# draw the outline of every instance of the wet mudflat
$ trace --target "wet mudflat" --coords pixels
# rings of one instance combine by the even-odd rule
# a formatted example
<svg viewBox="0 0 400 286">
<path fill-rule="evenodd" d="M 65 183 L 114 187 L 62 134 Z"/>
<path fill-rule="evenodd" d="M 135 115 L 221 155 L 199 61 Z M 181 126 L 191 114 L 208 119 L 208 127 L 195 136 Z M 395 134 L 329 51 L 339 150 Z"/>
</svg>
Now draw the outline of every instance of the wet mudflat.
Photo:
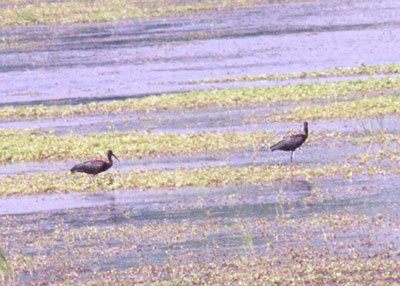
<svg viewBox="0 0 400 286">
<path fill-rule="evenodd" d="M 300 246 L 304 244 L 319 248 L 328 243 L 333 255 L 346 254 L 360 250 L 364 255 L 385 252 L 399 243 L 399 237 L 392 230 L 399 227 L 398 204 L 400 196 L 397 177 L 385 178 L 361 178 L 357 180 L 337 180 L 319 181 L 291 180 L 258 187 L 252 186 L 233 187 L 209 190 L 205 189 L 188 189 L 165 191 L 149 191 L 142 193 L 136 191 L 120 193 L 56 196 L 21 198 L 19 202 L 8 200 L 6 209 L 11 213 L 2 217 L 3 246 L 9 249 L 16 249 L 32 260 L 33 265 L 26 266 L 35 274 L 21 273 L 20 281 L 63 281 L 63 273 L 80 273 L 80 279 L 90 278 L 93 273 L 113 270 L 120 271 L 149 264 L 162 265 L 171 260 L 180 263 L 228 260 L 233 257 L 255 253 L 259 255 L 271 255 L 275 249 Z M 331 223 L 309 222 L 321 216 L 328 221 L 334 216 L 353 221 L 350 227 L 346 221 L 344 225 L 332 228 Z M 24 208 L 30 214 L 10 215 Z M 66 268 L 66 258 L 71 268 Z M 37 259 L 42 256 L 43 262 Z"/>
<path fill-rule="evenodd" d="M 309 120 L 311 136 L 295 156 L 295 164 L 290 167 L 290 152 L 269 152 L 269 146 L 288 132 L 302 133 L 302 123 L 270 120 L 275 113 L 308 103 L 297 104 L 276 104 L 246 108 L 234 106 L 175 111 L 48 118 L 33 120 L 19 119 L 0 122 L 0 129 L 38 128 L 61 137 L 72 133 L 84 136 L 95 133 L 134 132 L 157 134 L 188 134 L 261 133 L 266 130 L 277 136 L 273 139 L 242 148 L 171 155 L 152 153 L 141 158 L 123 158 L 106 174 L 97 176 L 82 193 L 71 187 L 66 195 L 53 188 L 50 194 L 6 196 L 0 197 L 0 248 L 12 269 L 13 276 L 8 278 L 9 284 L 108 285 L 136 283 L 173 285 L 204 284 L 214 271 L 227 269 L 250 276 L 256 275 L 239 268 L 252 269 L 250 261 L 265 258 L 282 265 L 288 260 L 305 265 L 318 265 L 329 259 L 349 261 L 353 259 L 380 259 L 385 264 L 373 278 L 389 285 L 399 282 L 399 266 L 389 267 L 391 259 L 398 258 L 400 219 L 398 209 L 400 203 L 399 116 L 394 112 L 375 117 L 320 119 Z M 208 79 L 272 73 L 312 71 L 342 66 L 375 65 L 400 62 L 397 52 L 400 23 L 396 20 L 400 7 L 397 2 L 355 1 L 318 1 L 207 13 L 191 18 L 150 20 L 95 24 L 78 24 L 57 27 L 41 26 L 1 29 L 0 36 L 16 35 L 30 46 L 0 48 L 0 92 L 2 105 L 75 104 L 188 90 L 237 87 L 242 83 L 188 83 Z M 113 172 L 124 178 L 133 170 L 178 171 L 231 167 L 234 171 L 265 166 L 280 168 L 285 173 L 268 182 L 258 181 L 252 184 L 228 177 L 200 186 L 195 183 L 182 186 L 178 177 L 164 187 L 119 188 L 105 191 L 103 184 L 113 185 Z M 36 174 L 55 174 L 54 187 L 86 175 L 66 173 L 78 159 L 52 160 L 5 163 L 0 172 L 0 179 L 27 180 L 26 188 L 34 188 Z M 199 268 L 192 275 L 205 275 L 204 281 L 178 273 L 180 266 L 211 264 L 214 270 Z M 354 271 L 341 269 L 345 278 L 336 277 L 338 283 L 347 277 L 362 284 L 370 272 L 364 269 Z M 322 270 L 301 284 L 328 281 Z M 242 86 L 264 86 L 271 82 L 244 82 Z M 229 277 L 222 285 L 239 283 L 241 279 Z M 261 275 L 286 279 L 288 275 L 277 273 Z M 291 85 L 296 82 L 274 82 L 273 84 Z M 313 105 L 332 104 L 321 101 Z M 162 180 L 156 174 L 153 180 Z M 178 280 L 187 276 L 189 280 Z"/>
</svg>

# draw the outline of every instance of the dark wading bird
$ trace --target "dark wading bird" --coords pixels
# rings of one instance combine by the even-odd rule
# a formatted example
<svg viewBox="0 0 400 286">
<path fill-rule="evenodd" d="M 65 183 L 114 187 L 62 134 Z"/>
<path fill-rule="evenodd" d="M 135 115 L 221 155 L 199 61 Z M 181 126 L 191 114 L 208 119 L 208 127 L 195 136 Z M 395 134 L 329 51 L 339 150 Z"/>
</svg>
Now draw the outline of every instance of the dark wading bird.
<svg viewBox="0 0 400 286">
<path fill-rule="evenodd" d="M 291 162 L 293 165 L 294 154 L 295 150 L 301 146 L 306 140 L 308 136 L 308 122 L 304 122 L 304 134 L 299 134 L 290 136 L 285 138 L 276 144 L 271 147 L 271 151 L 279 150 L 286 151 L 291 151 Z"/>
<path fill-rule="evenodd" d="M 116 158 L 119 162 L 119 159 L 115 156 L 111 150 L 107 151 L 108 162 L 101 160 L 95 160 L 97 159 L 87 161 L 76 165 L 70 170 L 72 173 L 77 172 L 81 172 L 92 175 L 93 177 L 99 173 L 103 172 L 107 170 L 113 165 L 112 156 Z"/>
</svg>

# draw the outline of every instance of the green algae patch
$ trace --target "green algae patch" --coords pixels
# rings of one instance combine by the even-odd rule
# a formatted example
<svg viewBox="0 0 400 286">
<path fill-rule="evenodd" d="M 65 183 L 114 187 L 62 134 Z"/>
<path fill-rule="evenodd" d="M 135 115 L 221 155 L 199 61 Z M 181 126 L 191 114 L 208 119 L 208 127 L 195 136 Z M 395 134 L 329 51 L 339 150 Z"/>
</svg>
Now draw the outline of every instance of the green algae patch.
<svg viewBox="0 0 400 286">
<path fill-rule="evenodd" d="M 387 95 L 379 97 L 342 102 L 323 105 L 311 106 L 303 106 L 295 108 L 292 110 L 284 110 L 278 115 L 268 118 L 273 121 L 294 121 L 305 120 L 328 119 L 338 118 L 349 119 L 356 119 L 376 117 L 380 117 L 386 115 L 400 115 L 400 96 L 396 95 L 392 96 Z"/>
<path fill-rule="evenodd" d="M 72 117 L 105 114 L 128 114 L 134 112 L 149 112 L 203 109 L 213 107 L 246 107 L 269 106 L 288 103 L 295 104 L 304 102 L 339 101 L 376 96 L 388 93 L 395 93 L 400 92 L 400 79 L 387 77 L 380 79 L 370 79 L 329 83 L 314 83 L 267 87 L 199 91 L 187 93 L 169 94 L 157 96 L 151 96 L 141 99 L 129 99 L 117 101 L 99 102 L 78 105 L 48 106 L 39 105 L 14 107 L 10 106 L 0 108 L 0 120 L 15 120 L 62 117 Z"/>
<path fill-rule="evenodd" d="M 48 193 L 87 192 L 109 191 L 134 188 L 139 189 L 177 188 L 194 186 L 199 187 L 215 187 L 246 184 L 255 185 L 269 183 L 277 180 L 297 178 L 308 180 L 318 178 L 329 178 L 338 176 L 347 179 L 357 175 L 373 176 L 378 175 L 396 174 L 400 172 L 398 168 L 387 168 L 376 166 L 369 166 L 363 165 L 357 166 L 334 164 L 330 164 L 322 167 L 318 166 L 313 168 L 301 166 L 295 167 L 289 167 L 277 165 L 273 166 L 227 167 L 210 167 L 190 169 L 158 170 L 134 170 L 124 173 L 113 171 L 98 175 L 93 183 L 87 174 L 51 173 L 41 173 L 34 175 L 23 175 L 3 176 L 0 180 L 0 195 L 22 195 Z"/>
<path fill-rule="evenodd" d="M 322 71 L 304 72 L 296 73 L 274 74 L 267 74 L 255 76 L 243 76 L 232 78 L 215 79 L 195 81 L 189 83 L 221 83 L 226 82 L 249 81 L 260 81 L 264 80 L 273 81 L 279 81 L 295 79 L 311 79 L 332 77 L 336 77 L 359 76 L 365 75 L 370 76 L 375 75 L 400 74 L 400 64 L 388 64 L 386 65 L 377 65 L 371 66 L 361 65 L 357 67 L 347 67 L 335 68 Z"/>
</svg>

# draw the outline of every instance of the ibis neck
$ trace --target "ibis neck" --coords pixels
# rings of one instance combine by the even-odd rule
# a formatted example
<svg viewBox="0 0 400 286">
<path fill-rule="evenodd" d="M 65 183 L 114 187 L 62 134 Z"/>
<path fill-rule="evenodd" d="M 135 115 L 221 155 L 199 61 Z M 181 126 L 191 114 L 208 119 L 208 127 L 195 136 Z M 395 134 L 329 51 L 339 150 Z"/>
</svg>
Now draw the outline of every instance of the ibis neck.
<svg viewBox="0 0 400 286">
<path fill-rule="evenodd" d="M 111 166 L 113 164 L 112 155 L 108 156 L 108 162 Z"/>
</svg>

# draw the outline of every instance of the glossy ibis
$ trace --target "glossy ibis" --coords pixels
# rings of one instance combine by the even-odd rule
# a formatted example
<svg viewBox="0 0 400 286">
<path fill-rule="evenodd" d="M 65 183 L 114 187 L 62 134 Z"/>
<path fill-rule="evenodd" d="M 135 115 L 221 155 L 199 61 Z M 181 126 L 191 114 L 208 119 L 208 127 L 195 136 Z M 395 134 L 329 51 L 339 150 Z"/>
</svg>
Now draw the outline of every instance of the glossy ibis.
<svg viewBox="0 0 400 286">
<path fill-rule="evenodd" d="M 115 156 L 111 150 L 107 151 L 108 162 L 101 160 L 95 160 L 97 159 L 87 161 L 76 165 L 70 170 L 72 173 L 77 172 L 82 172 L 88 174 L 93 175 L 93 177 L 99 173 L 103 172 L 107 170 L 113 165 L 112 156 L 116 158 L 119 162 L 119 159 Z"/>
<path fill-rule="evenodd" d="M 308 136 L 308 122 L 304 122 L 304 134 L 299 134 L 290 136 L 285 138 L 276 144 L 271 147 L 271 151 L 279 150 L 286 151 L 291 151 L 291 163 L 293 164 L 294 153 L 296 149 L 300 147 L 306 140 Z"/>
</svg>

